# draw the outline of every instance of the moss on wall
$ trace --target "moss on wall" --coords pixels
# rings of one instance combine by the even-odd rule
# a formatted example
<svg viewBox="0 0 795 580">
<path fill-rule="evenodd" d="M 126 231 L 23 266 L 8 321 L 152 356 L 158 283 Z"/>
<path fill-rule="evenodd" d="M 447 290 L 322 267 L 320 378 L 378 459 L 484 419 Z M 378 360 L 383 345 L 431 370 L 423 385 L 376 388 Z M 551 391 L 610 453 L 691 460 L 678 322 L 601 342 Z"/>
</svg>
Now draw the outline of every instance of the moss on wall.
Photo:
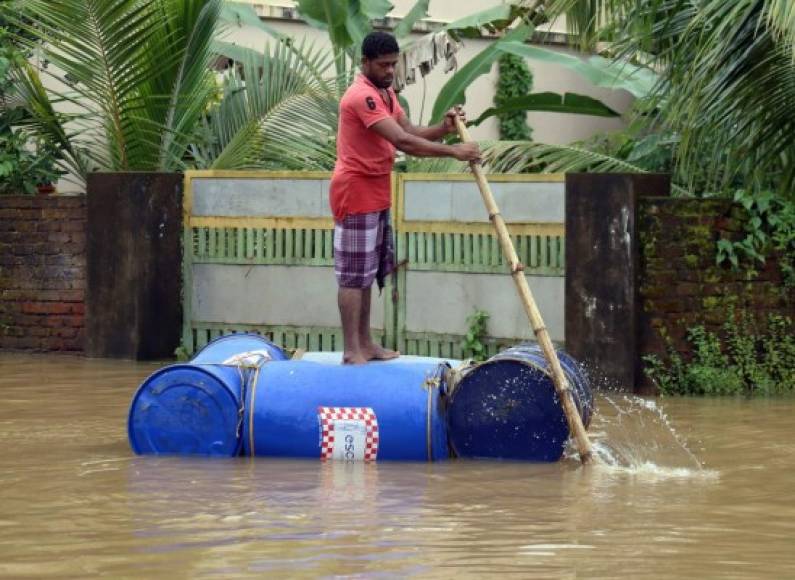
<svg viewBox="0 0 795 580">
<path fill-rule="evenodd" d="M 639 292 L 642 305 L 640 337 L 640 352 L 645 355 L 654 354 L 664 359 L 670 352 L 679 352 L 687 361 L 692 355 L 692 346 L 687 339 L 687 330 L 699 326 L 718 336 L 724 335 L 727 322 L 742 320 L 754 330 L 763 333 L 771 315 L 795 317 L 795 292 L 784 284 L 777 255 L 769 256 L 765 264 L 753 272 L 716 264 L 716 244 L 719 239 L 739 240 L 743 235 L 743 225 L 747 215 L 743 208 L 725 200 L 694 200 L 650 198 L 642 202 L 639 212 L 641 280 Z"/>
</svg>

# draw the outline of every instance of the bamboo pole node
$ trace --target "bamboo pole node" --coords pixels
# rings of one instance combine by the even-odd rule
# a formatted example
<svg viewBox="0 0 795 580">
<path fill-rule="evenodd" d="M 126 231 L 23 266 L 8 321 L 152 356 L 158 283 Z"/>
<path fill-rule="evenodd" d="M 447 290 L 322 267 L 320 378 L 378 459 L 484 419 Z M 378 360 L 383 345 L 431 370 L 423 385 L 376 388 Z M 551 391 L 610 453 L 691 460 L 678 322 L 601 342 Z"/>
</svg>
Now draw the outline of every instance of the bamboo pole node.
<svg viewBox="0 0 795 580">
<path fill-rule="evenodd" d="M 490 213 L 489 216 L 489 220 L 493 222 L 495 219 L 501 215 L 500 212 L 496 212 L 494 213 Z"/>
<path fill-rule="evenodd" d="M 514 274 L 522 272 L 525 270 L 525 266 L 522 262 L 517 262 L 512 268 L 512 274 Z"/>
</svg>

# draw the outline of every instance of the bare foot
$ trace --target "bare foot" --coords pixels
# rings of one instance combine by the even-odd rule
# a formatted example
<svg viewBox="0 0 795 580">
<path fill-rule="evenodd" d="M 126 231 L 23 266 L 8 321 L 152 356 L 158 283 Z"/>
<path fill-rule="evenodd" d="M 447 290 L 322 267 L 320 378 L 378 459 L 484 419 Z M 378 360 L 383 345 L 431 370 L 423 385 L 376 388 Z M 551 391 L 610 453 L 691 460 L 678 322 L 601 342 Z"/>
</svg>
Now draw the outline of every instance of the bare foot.
<svg viewBox="0 0 795 580">
<path fill-rule="evenodd" d="M 391 360 L 399 357 L 401 352 L 392 350 L 386 349 L 378 345 L 373 344 L 368 348 L 363 349 L 365 356 L 367 356 L 369 360 Z"/>
<path fill-rule="evenodd" d="M 343 355 L 342 364 L 354 365 L 365 364 L 369 361 L 368 360 L 367 356 L 361 352 L 357 351 L 350 351 L 352 352 L 345 351 Z"/>
</svg>

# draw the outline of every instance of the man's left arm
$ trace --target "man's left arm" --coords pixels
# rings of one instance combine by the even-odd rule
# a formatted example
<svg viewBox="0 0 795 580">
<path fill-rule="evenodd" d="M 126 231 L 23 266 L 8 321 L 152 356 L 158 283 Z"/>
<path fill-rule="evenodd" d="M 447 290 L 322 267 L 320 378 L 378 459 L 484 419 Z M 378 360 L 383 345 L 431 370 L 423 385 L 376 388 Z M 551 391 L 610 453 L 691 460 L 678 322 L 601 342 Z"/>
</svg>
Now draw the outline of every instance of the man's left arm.
<svg viewBox="0 0 795 580">
<path fill-rule="evenodd" d="M 438 141 L 448 134 L 456 131 L 455 116 L 458 115 L 464 123 L 466 120 L 463 110 L 450 109 L 446 114 L 442 122 L 432 126 L 414 126 L 409 120 L 405 113 L 398 118 L 398 122 L 404 131 L 412 135 L 431 141 Z"/>
</svg>

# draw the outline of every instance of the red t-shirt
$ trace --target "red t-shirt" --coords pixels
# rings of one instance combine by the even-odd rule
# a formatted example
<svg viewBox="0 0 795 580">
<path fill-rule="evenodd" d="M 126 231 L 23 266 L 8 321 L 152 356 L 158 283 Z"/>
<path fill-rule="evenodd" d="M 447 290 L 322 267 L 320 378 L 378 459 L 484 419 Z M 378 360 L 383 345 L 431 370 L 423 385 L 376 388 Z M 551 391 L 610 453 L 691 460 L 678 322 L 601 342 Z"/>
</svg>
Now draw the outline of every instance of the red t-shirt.
<svg viewBox="0 0 795 580">
<path fill-rule="evenodd" d="M 393 90 L 389 87 L 388 92 L 392 104 L 363 74 L 359 74 L 341 99 L 337 143 L 337 159 L 330 187 L 330 204 L 335 220 L 339 221 L 348 215 L 374 212 L 388 209 L 391 204 L 390 175 L 394 164 L 395 148 L 389 141 L 370 129 L 373 124 L 390 117 L 398 120 L 404 113 Z"/>
</svg>

